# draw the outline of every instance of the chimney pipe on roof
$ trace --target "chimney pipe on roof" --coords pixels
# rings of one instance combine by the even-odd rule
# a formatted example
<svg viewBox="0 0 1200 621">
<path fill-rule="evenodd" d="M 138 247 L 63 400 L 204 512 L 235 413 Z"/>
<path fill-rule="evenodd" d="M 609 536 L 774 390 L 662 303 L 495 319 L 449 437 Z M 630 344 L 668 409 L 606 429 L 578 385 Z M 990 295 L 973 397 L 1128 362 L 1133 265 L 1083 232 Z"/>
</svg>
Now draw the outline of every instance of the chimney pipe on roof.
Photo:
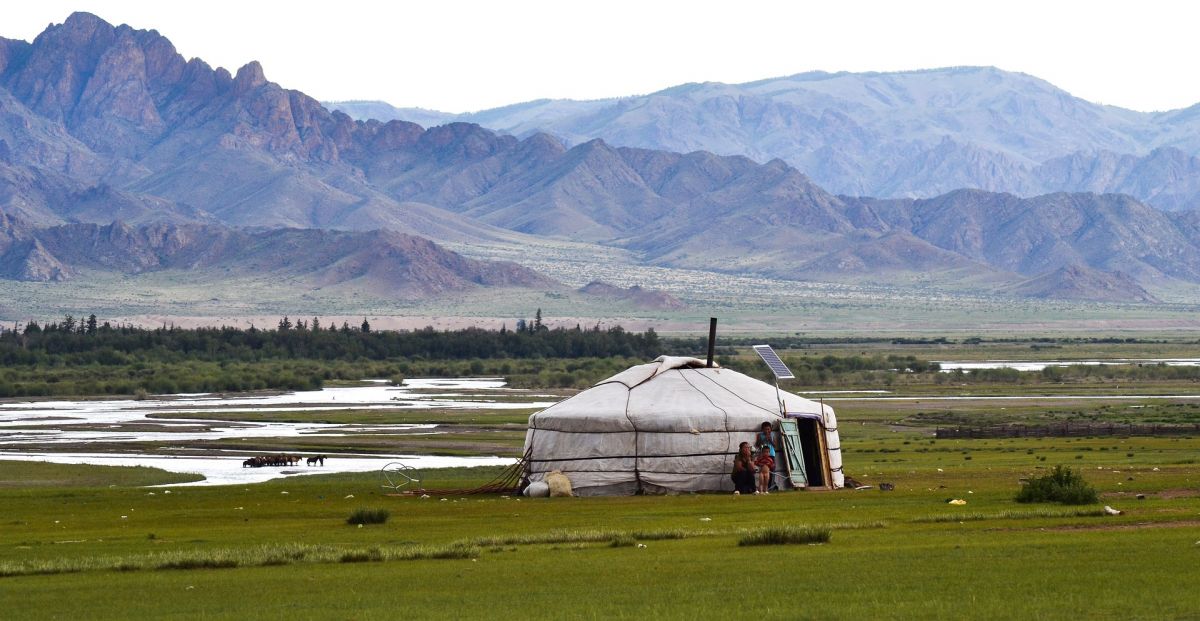
<svg viewBox="0 0 1200 621">
<path fill-rule="evenodd" d="M 707 360 L 706 367 L 709 368 L 713 367 L 717 322 L 717 318 L 713 317 L 710 320 L 708 344 Z"/>
</svg>

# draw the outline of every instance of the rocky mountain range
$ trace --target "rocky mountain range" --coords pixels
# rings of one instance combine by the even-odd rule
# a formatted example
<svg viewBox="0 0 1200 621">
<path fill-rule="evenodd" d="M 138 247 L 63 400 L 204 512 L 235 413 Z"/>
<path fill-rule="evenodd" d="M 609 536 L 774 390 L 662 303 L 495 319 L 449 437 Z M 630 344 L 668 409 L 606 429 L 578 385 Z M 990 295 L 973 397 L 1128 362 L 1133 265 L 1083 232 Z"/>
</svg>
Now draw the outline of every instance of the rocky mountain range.
<svg viewBox="0 0 1200 621">
<path fill-rule="evenodd" d="M 515 136 L 461 121 L 428 128 L 408 121 L 357 120 L 267 80 L 258 62 L 231 72 L 181 57 L 159 33 L 111 25 L 93 15 L 77 13 L 28 42 L 0 39 L 0 209 L 9 225 L 0 272 L 8 277 L 42 280 L 68 278 L 77 270 L 227 269 L 291 270 L 314 282 L 383 286 L 430 295 L 470 284 L 548 287 L 549 281 L 510 265 L 478 264 L 440 248 L 435 242 L 527 244 L 546 238 L 620 246 L 650 264 L 796 279 L 894 281 L 897 274 L 924 275 L 961 289 L 1045 297 L 1060 295 L 1121 301 L 1153 301 L 1156 290 L 1200 281 L 1200 220 L 1193 211 L 1165 212 L 1118 193 L 1057 193 L 1025 198 L 1015 194 L 958 189 L 929 198 L 869 198 L 828 192 L 795 166 L 777 158 L 761 162 L 747 156 L 617 146 L 599 138 L 577 143 L 540 131 Z M 1130 128 L 1101 134 L 1117 150 L 1139 135 L 1134 112 L 1104 109 Z M 879 150 L 914 176 L 936 174 L 939 161 Z M 903 120 L 916 142 L 915 117 L 892 116 L 878 109 L 874 137 Z M 826 115 L 814 123 L 834 142 L 842 122 Z M 1085 164 L 1064 163 L 1055 174 L 1079 180 Z M 1081 116 L 1088 107 L 1065 99 L 1059 115 Z M 937 143 L 950 151 L 973 134 L 965 130 Z M 552 125 L 553 101 L 527 113 Z M 1138 162 L 1113 156 L 1111 170 L 1138 171 Z M 996 104 L 975 92 L 959 108 Z M 990 112 L 996 124 L 1019 122 L 1003 109 Z M 1051 153 L 1054 131 L 1046 129 L 1040 150 Z M 943 121 L 948 137 L 954 120 Z"/>
<path fill-rule="evenodd" d="M 1125 193 L 1165 210 L 1200 208 L 1200 106 L 1160 113 L 1143 113 L 1087 102 L 1033 76 L 986 67 L 959 67 L 892 73 L 808 73 L 741 84 L 703 83 L 682 85 L 647 95 L 592 101 L 540 100 L 467 114 L 439 114 L 428 110 L 396 109 L 382 102 L 337 102 L 328 105 L 355 118 L 420 120 L 424 124 L 471 122 L 519 137 L 546 131 L 573 145 L 599 138 L 615 145 L 682 152 L 702 150 L 725 155 L 742 155 L 761 162 L 782 158 L 834 193 L 886 197 L 930 197 L 965 187 L 1029 196 L 1057 192 Z"/>
<path fill-rule="evenodd" d="M 224 274 L 288 277 L 316 288 L 348 287 L 380 294 L 422 297 L 481 287 L 559 288 L 558 283 L 514 263 L 472 260 L 447 250 L 426 239 L 388 231 L 359 232 L 305 229 L 271 229 L 252 232 L 213 224 L 182 224 L 162 223 L 133 226 L 118 221 L 110 224 L 74 223 L 42 228 L 30 227 L 14 217 L 0 214 L 0 277 L 28 281 L 63 281 L 85 270 L 109 271 L 132 274 L 163 270 L 221 270 Z"/>
</svg>

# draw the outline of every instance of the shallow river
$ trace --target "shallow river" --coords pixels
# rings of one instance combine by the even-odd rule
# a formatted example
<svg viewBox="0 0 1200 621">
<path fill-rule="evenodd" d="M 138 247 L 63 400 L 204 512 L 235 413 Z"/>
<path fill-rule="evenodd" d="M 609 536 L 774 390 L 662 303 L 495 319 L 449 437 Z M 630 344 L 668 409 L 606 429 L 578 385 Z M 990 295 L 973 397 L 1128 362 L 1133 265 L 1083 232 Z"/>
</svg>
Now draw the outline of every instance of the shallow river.
<svg viewBox="0 0 1200 621">
<path fill-rule="evenodd" d="M 401 386 L 389 386 L 385 380 L 368 380 L 361 386 L 327 388 L 267 395 L 231 396 L 196 394 L 158 396 L 143 400 L 68 400 L 0 403 L 0 458 L 71 463 L 151 466 L 174 472 L 197 473 L 207 477 L 193 486 L 256 482 L 284 476 L 330 472 L 379 470 L 392 461 L 419 468 L 457 467 L 514 463 L 512 458 L 484 457 L 473 458 L 400 455 L 333 455 L 321 466 L 242 468 L 242 461 L 251 454 L 244 452 L 200 456 L 122 453 L 32 451 L 28 446 L 67 445 L 77 449 L 95 443 L 208 440 L 242 438 L 284 438 L 316 434 L 342 436 L 363 433 L 414 434 L 441 434 L 436 425 L 377 425 L 203 420 L 204 413 L 365 409 L 409 410 L 414 409 L 516 409 L 549 407 L 557 397 L 505 387 L 505 380 L 494 378 L 469 378 L 461 379 L 409 379 Z M 155 414 L 196 414 L 198 418 L 151 418 Z"/>
<path fill-rule="evenodd" d="M 1165 358 L 1161 359 L 1117 359 L 1095 360 L 1041 361 L 996 360 L 980 361 L 934 361 L 940 365 L 943 372 L 949 372 L 957 370 L 969 371 L 979 369 L 999 369 L 1003 368 L 1026 372 L 1039 372 L 1048 367 L 1085 366 L 1124 365 L 1134 364 L 1139 365 L 1200 366 L 1200 358 Z"/>
</svg>

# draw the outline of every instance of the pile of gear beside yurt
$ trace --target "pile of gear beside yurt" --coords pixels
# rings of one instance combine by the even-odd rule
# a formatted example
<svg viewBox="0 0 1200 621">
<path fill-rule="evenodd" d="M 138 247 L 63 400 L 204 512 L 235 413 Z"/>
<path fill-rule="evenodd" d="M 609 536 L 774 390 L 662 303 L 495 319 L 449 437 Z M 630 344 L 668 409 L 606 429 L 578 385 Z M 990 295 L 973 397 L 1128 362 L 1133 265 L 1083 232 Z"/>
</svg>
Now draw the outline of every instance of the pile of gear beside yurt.
<svg viewBox="0 0 1200 621">
<path fill-rule="evenodd" d="M 530 417 L 525 445 L 525 485 L 541 489 L 548 475 L 559 471 L 568 478 L 576 496 L 732 491 L 731 468 L 741 442 L 753 442 L 763 422 L 771 422 L 779 454 L 773 480 L 778 489 L 801 488 L 841 488 L 844 482 L 837 425 L 833 409 L 823 404 L 779 390 L 776 386 L 695 358 L 663 356 L 652 363 L 634 366 Z"/>
</svg>

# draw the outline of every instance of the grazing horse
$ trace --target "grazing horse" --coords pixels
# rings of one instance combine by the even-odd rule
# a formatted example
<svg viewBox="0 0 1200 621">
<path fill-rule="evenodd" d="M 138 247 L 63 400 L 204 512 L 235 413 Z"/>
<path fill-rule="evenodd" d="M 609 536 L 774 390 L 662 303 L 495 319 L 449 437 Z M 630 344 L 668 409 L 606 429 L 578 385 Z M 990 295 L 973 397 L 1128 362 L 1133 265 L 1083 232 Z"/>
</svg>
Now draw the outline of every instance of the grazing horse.
<svg viewBox="0 0 1200 621">
<path fill-rule="evenodd" d="M 311 466 L 318 465 L 323 466 L 326 455 L 317 455 L 307 458 L 306 463 L 307 466 Z"/>
</svg>

